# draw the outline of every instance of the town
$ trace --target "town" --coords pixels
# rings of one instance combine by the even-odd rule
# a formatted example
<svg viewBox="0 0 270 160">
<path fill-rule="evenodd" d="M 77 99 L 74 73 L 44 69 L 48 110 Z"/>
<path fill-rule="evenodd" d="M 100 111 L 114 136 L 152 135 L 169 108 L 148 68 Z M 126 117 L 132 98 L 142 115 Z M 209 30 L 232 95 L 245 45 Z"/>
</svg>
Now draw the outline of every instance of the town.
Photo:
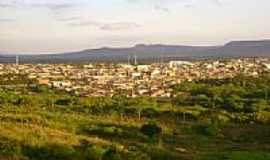
<svg viewBox="0 0 270 160">
<path fill-rule="evenodd" d="M 124 95 L 130 97 L 146 96 L 155 97 L 170 97 L 174 96 L 172 87 L 185 81 L 201 80 L 206 79 L 222 79 L 231 78 L 239 74 L 244 74 L 250 76 L 256 76 L 262 74 L 270 73 L 270 59 L 266 58 L 246 58 L 242 59 L 211 60 L 203 61 L 172 61 L 165 63 L 139 64 L 122 63 L 116 64 L 95 63 L 89 64 L 5 64 L 0 64 L 0 75 L 13 74 L 22 74 L 35 81 L 41 85 L 45 85 L 58 90 L 62 90 L 78 96 L 91 97 L 100 97 L 107 96 L 111 97 L 117 94 Z M 8 81 L 11 79 L 5 79 Z"/>
</svg>

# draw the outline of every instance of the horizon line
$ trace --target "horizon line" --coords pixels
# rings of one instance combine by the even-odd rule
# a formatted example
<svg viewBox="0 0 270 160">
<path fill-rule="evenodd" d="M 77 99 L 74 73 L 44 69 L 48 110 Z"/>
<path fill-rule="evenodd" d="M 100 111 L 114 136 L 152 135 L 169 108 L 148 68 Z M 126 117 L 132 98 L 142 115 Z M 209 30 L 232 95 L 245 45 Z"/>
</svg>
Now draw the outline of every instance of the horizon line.
<svg viewBox="0 0 270 160">
<path fill-rule="evenodd" d="M 186 45 L 177 44 L 159 43 L 137 43 L 133 45 L 123 46 L 124 47 L 108 46 L 104 46 L 93 48 L 76 49 L 67 51 L 59 52 L 45 52 L 47 51 L 42 52 L 24 53 L 23 52 L 19 53 L 10 53 L 2 51 L 0 51 L 0 55 L 4 56 L 8 56 L 25 55 L 49 55 L 64 54 L 80 52 L 89 50 L 108 49 L 124 49 L 133 48 L 140 45 L 151 46 L 159 45 L 168 46 L 177 46 L 196 47 L 219 47 L 224 46 L 229 43 L 232 42 L 255 42 L 266 41 L 270 41 L 270 38 L 261 38 L 263 39 L 259 39 L 253 40 L 252 39 L 246 40 L 242 39 L 230 40 L 219 45 L 210 45 L 212 44 L 204 45 L 190 45 L 186 44 Z"/>
</svg>

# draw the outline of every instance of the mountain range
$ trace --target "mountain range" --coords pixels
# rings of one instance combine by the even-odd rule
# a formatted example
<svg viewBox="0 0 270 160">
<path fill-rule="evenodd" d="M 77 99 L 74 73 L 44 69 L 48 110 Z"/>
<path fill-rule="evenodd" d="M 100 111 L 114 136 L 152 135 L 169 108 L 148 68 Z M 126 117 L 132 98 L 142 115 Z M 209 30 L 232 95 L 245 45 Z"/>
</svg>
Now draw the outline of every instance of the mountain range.
<svg viewBox="0 0 270 160">
<path fill-rule="evenodd" d="M 107 47 L 96 49 L 91 49 L 75 52 L 41 55 L 40 54 L 34 55 L 20 55 L 20 63 L 64 63 L 87 62 L 96 62 L 101 61 L 110 62 L 134 60 L 136 56 L 137 61 L 156 61 L 179 60 L 206 59 L 211 58 L 218 58 L 241 57 L 270 57 L 270 40 L 258 40 L 256 41 L 232 41 L 224 45 L 220 46 L 194 46 L 172 45 L 157 44 L 151 45 L 141 44 L 128 48 L 111 48 Z M 10 63 L 15 62 L 15 56 L 9 55 L 1 54 L 0 59 L 0 63 Z"/>
</svg>

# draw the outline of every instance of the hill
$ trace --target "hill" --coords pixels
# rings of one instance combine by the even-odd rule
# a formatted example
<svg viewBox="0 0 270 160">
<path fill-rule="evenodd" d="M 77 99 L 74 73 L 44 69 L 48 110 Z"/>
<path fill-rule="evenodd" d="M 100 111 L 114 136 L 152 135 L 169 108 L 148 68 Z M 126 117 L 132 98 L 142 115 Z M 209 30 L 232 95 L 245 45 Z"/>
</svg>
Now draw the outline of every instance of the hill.
<svg viewBox="0 0 270 160">
<path fill-rule="evenodd" d="M 256 56 L 257 57 L 266 56 L 266 57 L 270 56 L 270 40 L 264 40 L 262 41 L 233 41 L 228 43 L 224 46 L 220 48 L 216 51 L 217 55 L 222 56 L 235 56 L 248 57 L 252 57 Z"/>
<path fill-rule="evenodd" d="M 111 48 L 107 47 L 96 49 L 89 49 L 81 51 L 57 54 L 37 55 L 24 55 L 20 56 L 20 61 L 28 63 L 61 63 L 95 61 L 126 61 L 129 59 L 134 59 L 136 56 L 138 60 L 143 61 L 154 61 L 183 59 L 187 60 L 192 59 L 222 58 L 231 57 L 266 57 L 270 56 L 270 40 L 262 40 L 258 41 L 232 41 L 222 46 L 194 46 L 172 45 L 166 45 L 162 44 L 150 45 L 141 44 L 128 48 Z M 0 62 L 14 62 L 14 58 L 7 56 L 0 57 Z"/>
</svg>

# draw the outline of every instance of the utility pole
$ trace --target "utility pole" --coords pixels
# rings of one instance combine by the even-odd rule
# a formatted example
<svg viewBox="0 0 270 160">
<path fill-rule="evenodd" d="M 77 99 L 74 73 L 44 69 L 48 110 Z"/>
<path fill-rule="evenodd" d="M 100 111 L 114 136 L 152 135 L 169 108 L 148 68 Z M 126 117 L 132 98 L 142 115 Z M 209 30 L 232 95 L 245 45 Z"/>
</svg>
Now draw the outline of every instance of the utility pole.
<svg viewBox="0 0 270 160">
<path fill-rule="evenodd" d="M 20 80 L 20 76 L 18 75 L 19 73 L 19 66 L 18 68 L 19 64 L 19 57 L 16 53 L 15 62 L 16 73 L 18 77 L 17 76 L 17 80 L 15 80 L 16 87 L 15 88 L 15 92 L 17 95 L 18 87 L 18 81 Z"/>
<path fill-rule="evenodd" d="M 161 55 L 161 58 L 160 63 L 163 64 L 164 62 L 163 55 Z"/>
<path fill-rule="evenodd" d="M 134 59 L 134 64 L 137 65 L 137 56 L 135 54 Z"/>
<path fill-rule="evenodd" d="M 16 73 L 19 74 L 19 55 L 16 55 L 16 59 L 15 62 L 16 64 L 15 63 L 16 67 Z"/>
<path fill-rule="evenodd" d="M 16 66 L 20 65 L 19 64 L 19 55 L 16 55 Z"/>
<path fill-rule="evenodd" d="M 130 65 L 130 56 L 128 56 L 128 65 Z"/>
</svg>

